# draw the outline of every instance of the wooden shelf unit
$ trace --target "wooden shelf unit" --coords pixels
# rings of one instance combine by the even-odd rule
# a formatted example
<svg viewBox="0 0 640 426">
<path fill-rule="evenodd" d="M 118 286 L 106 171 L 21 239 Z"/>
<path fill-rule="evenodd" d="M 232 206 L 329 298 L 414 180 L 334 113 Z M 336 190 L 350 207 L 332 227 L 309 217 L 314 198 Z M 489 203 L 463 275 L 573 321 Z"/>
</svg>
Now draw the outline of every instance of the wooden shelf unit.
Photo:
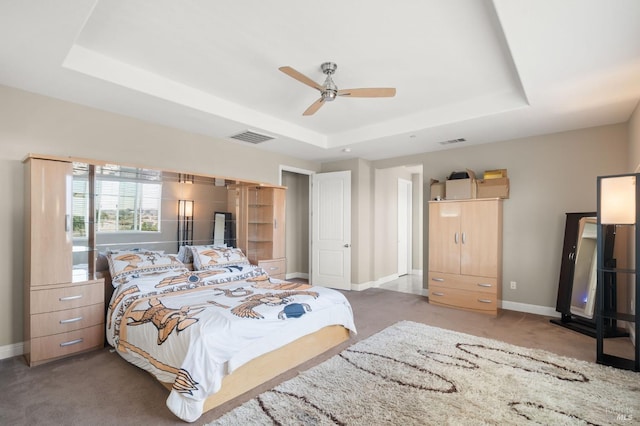
<svg viewBox="0 0 640 426">
<path fill-rule="evenodd" d="M 245 186 L 237 189 L 237 195 L 239 199 L 237 212 L 238 220 L 238 247 L 243 250 L 252 264 L 263 266 L 274 278 L 285 279 L 285 213 L 286 187 Z"/>
</svg>

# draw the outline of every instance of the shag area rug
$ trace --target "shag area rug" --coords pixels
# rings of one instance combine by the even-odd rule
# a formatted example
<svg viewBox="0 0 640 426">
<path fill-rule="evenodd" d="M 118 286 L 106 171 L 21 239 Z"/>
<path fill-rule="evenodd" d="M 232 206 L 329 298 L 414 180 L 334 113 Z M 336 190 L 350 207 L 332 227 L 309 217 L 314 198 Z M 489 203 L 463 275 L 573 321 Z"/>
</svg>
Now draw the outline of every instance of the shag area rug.
<svg viewBox="0 0 640 426">
<path fill-rule="evenodd" d="M 211 425 L 419 425 L 511 425 L 534 424 L 554 425 L 575 424 L 587 425 L 640 424 L 640 374 L 559 356 L 545 351 L 528 349 L 501 342 L 405 321 L 396 324 L 350 347 L 338 355 L 259 396 L 221 417 Z"/>
</svg>

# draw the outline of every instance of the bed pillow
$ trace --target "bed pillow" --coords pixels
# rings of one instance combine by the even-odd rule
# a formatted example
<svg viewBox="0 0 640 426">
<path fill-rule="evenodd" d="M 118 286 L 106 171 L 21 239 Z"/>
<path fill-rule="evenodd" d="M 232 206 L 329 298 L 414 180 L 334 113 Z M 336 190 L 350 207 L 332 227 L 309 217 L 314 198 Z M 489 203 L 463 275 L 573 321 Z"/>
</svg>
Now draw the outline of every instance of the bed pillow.
<svg viewBox="0 0 640 426">
<path fill-rule="evenodd" d="M 213 269 L 232 264 L 247 264 L 250 262 L 239 248 L 231 248 L 209 245 L 205 246 L 191 246 L 191 250 L 193 254 L 194 266 L 194 270 L 204 270 Z"/>
<path fill-rule="evenodd" d="M 186 264 L 192 264 L 194 261 L 193 255 L 192 246 L 188 245 L 181 245 L 179 249 L 177 256 L 178 260 Z M 227 248 L 226 242 L 221 244 L 210 245 L 207 247 L 222 248 Z"/>
<path fill-rule="evenodd" d="M 112 279 L 113 285 L 116 286 L 128 281 L 134 275 L 149 272 L 159 272 L 184 268 L 184 264 L 177 259 L 175 255 L 165 255 L 163 251 L 157 251 L 142 249 L 131 249 L 127 250 L 110 250 L 107 255 L 109 265 L 109 269 Z"/>
</svg>

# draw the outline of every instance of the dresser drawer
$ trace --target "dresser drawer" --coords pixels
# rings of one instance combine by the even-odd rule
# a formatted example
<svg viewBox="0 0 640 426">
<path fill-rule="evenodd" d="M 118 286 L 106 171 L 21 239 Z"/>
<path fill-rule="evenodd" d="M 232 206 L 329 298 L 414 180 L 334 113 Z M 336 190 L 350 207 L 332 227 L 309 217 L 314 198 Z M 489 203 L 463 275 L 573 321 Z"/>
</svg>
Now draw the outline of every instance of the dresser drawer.
<svg viewBox="0 0 640 426">
<path fill-rule="evenodd" d="M 429 289 L 429 302 L 434 304 L 464 309 L 493 314 L 497 314 L 497 299 L 496 295 L 488 294 L 486 292 L 462 290 L 434 284 L 430 282 Z"/>
<path fill-rule="evenodd" d="M 434 285 L 451 289 L 457 289 L 469 291 L 497 294 L 498 293 L 497 284 L 497 279 L 495 278 L 450 274 L 434 272 L 429 272 L 428 278 L 429 289 Z"/>
<path fill-rule="evenodd" d="M 104 346 L 104 324 L 94 326 L 69 332 L 42 337 L 32 338 L 29 357 L 30 365 L 34 365 L 43 361 L 64 356 L 83 351 Z"/>
<path fill-rule="evenodd" d="M 31 337 L 34 338 L 67 332 L 105 323 L 105 308 L 103 303 L 60 311 L 36 314 L 31 316 Z"/>
<path fill-rule="evenodd" d="M 36 314 L 64 310 L 102 303 L 104 303 L 104 284 L 101 279 L 100 281 L 87 284 L 70 284 L 64 287 L 52 289 L 45 289 L 31 290 L 30 295 L 30 314 Z"/>
<path fill-rule="evenodd" d="M 279 259 L 267 260 L 262 260 L 258 261 L 258 266 L 262 267 L 271 277 L 279 279 L 285 279 L 286 271 L 286 262 L 284 258 Z"/>
</svg>

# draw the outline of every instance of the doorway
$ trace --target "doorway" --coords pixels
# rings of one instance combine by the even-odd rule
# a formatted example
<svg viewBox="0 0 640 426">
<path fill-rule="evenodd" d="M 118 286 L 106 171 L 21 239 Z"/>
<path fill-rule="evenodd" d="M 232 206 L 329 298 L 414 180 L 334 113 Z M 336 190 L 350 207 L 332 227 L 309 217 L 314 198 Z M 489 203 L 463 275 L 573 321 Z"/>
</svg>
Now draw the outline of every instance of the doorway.
<svg viewBox="0 0 640 426">
<path fill-rule="evenodd" d="M 376 221 L 379 235 L 376 235 L 376 247 L 380 248 L 376 255 L 377 279 L 382 281 L 377 287 L 389 290 L 422 295 L 426 294 L 424 288 L 423 265 L 424 217 L 423 213 L 424 187 L 422 165 L 405 165 L 376 170 L 375 194 L 376 193 L 375 207 L 378 217 Z"/>
<path fill-rule="evenodd" d="M 286 195 L 285 228 L 286 240 L 285 245 L 286 267 L 286 279 L 310 280 L 310 254 L 309 250 L 310 246 L 310 182 L 312 171 L 288 168 L 281 168 L 280 185 L 287 187 Z"/>
</svg>

